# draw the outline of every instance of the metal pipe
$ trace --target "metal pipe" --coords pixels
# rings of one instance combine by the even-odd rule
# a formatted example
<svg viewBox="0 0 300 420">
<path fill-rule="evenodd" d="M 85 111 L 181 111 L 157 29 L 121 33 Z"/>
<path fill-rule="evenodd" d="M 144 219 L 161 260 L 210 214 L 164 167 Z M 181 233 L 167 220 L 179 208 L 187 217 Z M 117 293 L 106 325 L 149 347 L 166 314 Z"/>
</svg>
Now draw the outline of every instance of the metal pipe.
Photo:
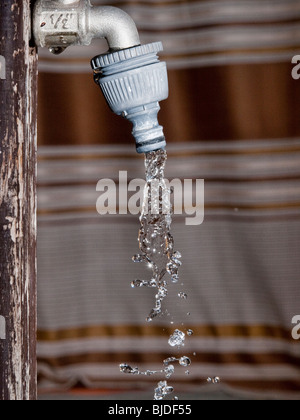
<svg viewBox="0 0 300 420">
<path fill-rule="evenodd" d="M 122 10 L 115 7 L 106 6 L 100 7 L 92 7 L 89 10 L 89 25 L 88 32 L 95 38 L 106 38 L 109 46 L 110 50 L 118 50 L 125 49 L 140 45 L 140 40 L 136 25 L 132 18 Z"/>
<path fill-rule="evenodd" d="M 67 47 L 77 45 L 89 45 L 94 38 L 106 38 L 110 51 L 116 51 L 140 45 L 140 38 L 135 24 L 131 17 L 123 11 L 115 7 L 107 6 L 93 6 L 89 0 L 37 0 L 34 10 L 33 25 L 33 30 L 36 44 L 41 47 L 47 47 L 53 54 L 61 54 Z"/>
</svg>

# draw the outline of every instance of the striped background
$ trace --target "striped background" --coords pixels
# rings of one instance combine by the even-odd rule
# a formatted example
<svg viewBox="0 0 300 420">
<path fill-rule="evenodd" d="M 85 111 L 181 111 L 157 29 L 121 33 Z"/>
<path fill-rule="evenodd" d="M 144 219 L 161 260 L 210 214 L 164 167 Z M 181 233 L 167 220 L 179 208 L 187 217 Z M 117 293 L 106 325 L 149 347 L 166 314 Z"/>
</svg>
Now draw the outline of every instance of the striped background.
<svg viewBox="0 0 300 420">
<path fill-rule="evenodd" d="M 165 46 L 164 57 L 168 61 L 171 97 L 162 106 L 160 121 L 165 127 L 168 143 L 167 178 L 205 179 L 205 223 L 198 227 L 186 227 L 183 216 L 174 217 L 173 232 L 177 247 L 183 254 L 182 285 L 174 286 L 167 303 L 171 316 L 150 326 L 144 322 L 148 310 L 154 305 L 152 291 L 130 289 L 131 280 L 145 275 L 143 268 L 131 263 L 131 256 L 137 252 L 138 216 L 99 216 L 96 211 L 97 181 L 103 178 L 118 180 L 119 171 L 127 169 L 129 180 L 143 177 L 143 158 L 136 155 L 128 123 L 111 114 L 92 79 L 88 60 L 106 49 L 105 43 L 99 40 L 89 47 L 71 49 L 60 57 L 54 57 L 44 50 L 40 50 L 39 173 L 38 181 L 39 227 L 38 253 L 39 263 L 39 391 L 65 390 L 77 384 L 95 388 L 152 389 L 153 378 L 123 376 L 118 372 L 118 364 L 125 361 L 144 369 L 161 367 L 161 360 L 172 353 L 166 342 L 174 327 L 192 328 L 195 332 L 183 352 L 194 360 L 188 377 L 180 367 L 172 381 L 178 390 L 191 390 L 200 393 L 208 387 L 205 381 L 208 376 L 221 376 L 221 388 L 238 397 L 300 399 L 300 341 L 291 340 L 292 317 L 300 312 L 299 274 L 300 270 L 300 84 L 291 78 L 292 56 L 300 53 L 300 4 L 292 0 L 141 1 L 109 2 L 126 10 L 133 16 L 141 32 L 143 42 L 162 40 Z M 189 294 L 188 301 L 178 300 L 177 293 L 183 288 Z"/>
<path fill-rule="evenodd" d="M 182 278 L 190 299 L 182 304 L 176 295 L 183 287 L 174 287 L 167 304 L 173 321 L 195 331 L 184 352 L 194 356 L 192 369 L 188 379 L 180 370 L 174 378 L 177 382 L 203 384 L 207 376 L 221 376 L 225 386 L 242 391 L 255 392 L 256 397 L 299 396 L 300 343 L 291 339 L 292 317 L 299 311 L 300 147 L 300 139 L 259 142 L 194 143 L 169 147 L 168 177 L 201 178 L 206 179 L 205 198 L 205 223 L 197 228 L 186 227 L 182 216 L 175 217 L 173 229 L 177 247 L 184 255 Z M 142 177 L 143 161 L 126 146 L 84 148 L 41 148 L 39 168 L 39 328 L 39 365 L 42 387 L 67 387 L 77 382 L 94 387 L 116 387 L 132 383 L 133 387 L 141 386 L 145 380 L 122 376 L 117 370 L 118 362 L 127 361 L 145 369 L 159 367 L 162 360 L 171 354 L 166 341 L 173 327 L 168 319 L 156 326 L 147 326 L 144 320 L 152 305 L 152 292 L 131 290 L 130 281 L 145 274 L 142 268 L 131 263 L 130 258 L 137 250 L 138 219 L 134 216 L 98 216 L 94 205 L 99 194 L 94 190 L 99 178 L 117 178 L 119 170 L 128 169 L 129 178 Z"/>
</svg>

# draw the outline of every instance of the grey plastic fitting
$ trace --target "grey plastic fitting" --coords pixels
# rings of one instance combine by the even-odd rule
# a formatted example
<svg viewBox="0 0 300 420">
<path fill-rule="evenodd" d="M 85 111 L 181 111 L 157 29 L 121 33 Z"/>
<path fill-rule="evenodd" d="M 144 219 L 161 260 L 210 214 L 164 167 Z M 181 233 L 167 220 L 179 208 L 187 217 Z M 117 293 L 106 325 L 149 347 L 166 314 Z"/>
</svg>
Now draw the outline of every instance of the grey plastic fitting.
<svg viewBox="0 0 300 420">
<path fill-rule="evenodd" d="M 159 102 L 168 98 L 169 94 L 167 68 L 166 63 L 160 62 L 157 53 L 163 50 L 162 43 L 156 42 L 98 56 L 92 60 L 92 67 L 94 71 L 94 77 L 96 82 L 100 87 L 109 106 L 117 115 L 121 115 L 133 123 L 133 135 L 136 141 L 137 153 L 145 153 L 165 148 L 166 143 L 162 127 L 159 125 L 157 116 L 160 109 Z"/>
</svg>

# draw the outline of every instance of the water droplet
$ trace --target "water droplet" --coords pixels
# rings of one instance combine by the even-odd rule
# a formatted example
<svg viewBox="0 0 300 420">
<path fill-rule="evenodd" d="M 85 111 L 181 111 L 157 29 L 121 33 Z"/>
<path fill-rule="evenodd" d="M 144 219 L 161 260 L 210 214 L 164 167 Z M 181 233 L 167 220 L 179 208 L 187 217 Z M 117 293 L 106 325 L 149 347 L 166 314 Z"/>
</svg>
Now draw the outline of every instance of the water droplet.
<svg viewBox="0 0 300 420">
<path fill-rule="evenodd" d="M 185 301 L 188 297 L 189 296 L 185 293 L 183 292 L 179 292 L 181 293 L 178 293 L 178 297 L 184 299 Z"/>
<path fill-rule="evenodd" d="M 124 363 L 120 365 L 120 371 L 127 374 L 138 374 L 139 372 L 138 368 L 133 368 L 129 365 Z"/>
<path fill-rule="evenodd" d="M 146 320 L 147 323 L 149 323 L 153 321 L 153 318 L 149 317 L 147 317 Z"/>
<path fill-rule="evenodd" d="M 171 278 L 172 283 L 178 283 L 179 279 L 179 278 L 178 274 L 173 274 Z"/>
<path fill-rule="evenodd" d="M 185 373 L 187 375 L 191 374 L 189 373 L 191 372 L 187 370 Z"/>
<path fill-rule="evenodd" d="M 167 366 L 164 370 L 167 379 L 171 378 L 172 374 L 173 375 L 175 371 L 175 369 L 173 365 L 168 365 L 170 366 Z"/>
<path fill-rule="evenodd" d="M 125 364 L 120 364 L 120 371 L 124 373 L 131 373 L 132 369 L 129 365 Z"/>
<path fill-rule="evenodd" d="M 191 336 L 195 333 L 194 332 L 192 329 L 188 329 L 187 331 L 187 335 L 190 336 Z"/>
<path fill-rule="evenodd" d="M 134 263 L 140 263 L 144 261 L 145 259 L 145 257 L 139 254 L 135 255 L 134 255 L 132 259 Z"/>
<path fill-rule="evenodd" d="M 163 287 L 159 287 L 158 290 L 157 299 L 164 299 L 166 296 L 167 298 L 168 292 L 167 288 Z"/>
<path fill-rule="evenodd" d="M 219 384 L 221 381 L 220 377 L 216 376 L 218 377 L 211 378 L 213 377 L 209 377 L 207 380 L 208 383 L 213 384 Z"/>
<path fill-rule="evenodd" d="M 179 364 L 182 366 L 186 367 L 190 366 L 192 362 L 191 362 L 190 358 L 189 358 L 185 356 L 181 357 L 179 360 Z"/>
<path fill-rule="evenodd" d="M 131 287 L 133 288 L 140 287 L 144 286 L 144 281 L 140 280 L 135 280 L 131 283 Z"/>
<path fill-rule="evenodd" d="M 149 287 L 153 288 L 157 287 L 157 284 L 155 279 L 151 279 L 149 283 Z"/>
<path fill-rule="evenodd" d="M 176 347 L 174 346 L 181 347 L 185 345 L 185 333 L 177 329 L 176 329 L 174 333 L 170 336 L 169 342 L 168 342 L 171 347 Z"/>
<path fill-rule="evenodd" d="M 156 389 L 155 390 L 154 400 L 163 400 L 165 397 L 174 392 L 174 388 L 170 386 L 168 386 L 167 381 L 160 381 L 158 384 Z"/>
<path fill-rule="evenodd" d="M 174 362 L 178 360 L 176 357 L 170 357 L 166 359 L 165 359 L 163 363 L 164 363 L 165 366 L 168 366 L 169 364 Z"/>
</svg>

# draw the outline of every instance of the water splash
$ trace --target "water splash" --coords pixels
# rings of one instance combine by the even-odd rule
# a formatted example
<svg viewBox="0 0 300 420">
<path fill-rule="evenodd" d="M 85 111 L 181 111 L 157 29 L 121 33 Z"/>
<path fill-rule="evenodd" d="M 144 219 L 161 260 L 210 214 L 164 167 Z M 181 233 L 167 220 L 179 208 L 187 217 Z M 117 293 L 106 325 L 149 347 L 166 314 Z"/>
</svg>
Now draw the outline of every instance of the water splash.
<svg viewBox="0 0 300 420">
<path fill-rule="evenodd" d="M 181 255 L 178 251 L 174 251 L 174 240 L 171 234 L 172 212 L 172 207 L 170 198 L 171 192 L 166 183 L 164 171 L 167 159 L 167 152 L 162 150 L 146 154 L 145 162 L 146 172 L 146 183 L 144 191 L 144 199 L 140 218 L 139 243 L 140 254 L 135 255 L 132 260 L 136 263 L 145 263 L 152 272 L 151 280 L 136 280 L 131 283 L 132 287 L 145 287 L 156 288 L 157 292 L 155 296 L 155 304 L 146 320 L 150 323 L 156 317 L 161 316 L 162 312 L 163 303 L 168 294 L 168 281 L 166 277 L 167 272 L 171 277 L 171 281 L 174 283 L 178 282 L 179 276 L 178 272 L 181 265 Z"/>
<path fill-rule="evenodd" d="M 177 346 L 179 348 L 184 346 L 185 344 L 185 340 L 186 336 L 185 333 L 177 329 L 176 329 L 172 335 L 171 335 L 169 340 L 168 342 L 171 347 L 175 347 Z"/>
<path fill-rule="evenodd" d="M 164 369 L 162 370 L 150 371 L 152 370 L 142 371 L 138 369 L 140 368 L 136 367 L 132 367 L 128 364 L 124 363 L 120 365 L 120 371 L 123 373 L 137 375 L 150 376 L 154 375 L 158 373 L 165 373 L 167 377 L 168 376 L 170 375 L 169 370 Z"/>
<path fill-rule="evenodd" d="M 155 389 L 154 400 L 162 400 L 166 397 L 174 392 L 174 388 L 173 387 L 168 385 L 167 381 L 160 381 L 158 384 L 157 388 Z"/>
<path fill-rule="evenodd" d="M 171 231 L 172 215 L 171 192 L 166 182 L 164 172 L 168 154 L 163 150 L 147 153 L 145 158 L 146 176 L 146 182 L 142 210 L 140 218 L 139 241 L 139 247 L 140 253 L 133 257 L 133 263 L 144 263 L 151 271 L 150 280 L 137 279 L 130 284 L 134 288 L 146 287 L 156 289 L 155 296 L 155 303 L 146 320 L 150 322 L 163 315 L 163 304 L 168 294 L 169 283 L 179 283 L 179 269 L 182 264 L 181 260 L 182 256 L 180 252 L 174 250 L 174 241 Z M 154 400 L 162 400 L 172 394 L 175 389 L 166 382 L 175 374 L 175 362 L 185 368 L 191 365 L 191 359 L 185 355 L 179 358 L 171 357 L 163 361 L 163 369 L 144 372 L 127 364 L 120 365 L 120 370 L 127 374 L 151 376 L 157 374 L 164 374 L 166 380 L 160 381 L 155 389 Z M 169 346 L 181 348 L 185 345 L 186 333 L 176 329 L 169 339 Z M 188 297 L 186 293 L 181 292 L 177 295 L 185 301 Z M 187 337 L 193 334 L 192 330 L 187 330 Z"/>
<path fill-rule="evenodd" d="M 173 375 L 175 372 L 175 366 L 169 363 L 178 362 L 182 366 L 186 367 L 190 365 L 191 361 L 188 357 L 184 356 L 180 358 L 172 357 L 171 357 L 167 359 L 163 362 L 164 366 L 164 368 L 159 370 L 152 370 L 142 371 L 137 367 L 132 368 L 129 364 L 123 363 L 120 366 L 120 371 L 123 373 L 135 375 L 151 376 L 157 374 L 164 374 L 166 378 L 166 379 L 170 379 Z"/>
</svg>

